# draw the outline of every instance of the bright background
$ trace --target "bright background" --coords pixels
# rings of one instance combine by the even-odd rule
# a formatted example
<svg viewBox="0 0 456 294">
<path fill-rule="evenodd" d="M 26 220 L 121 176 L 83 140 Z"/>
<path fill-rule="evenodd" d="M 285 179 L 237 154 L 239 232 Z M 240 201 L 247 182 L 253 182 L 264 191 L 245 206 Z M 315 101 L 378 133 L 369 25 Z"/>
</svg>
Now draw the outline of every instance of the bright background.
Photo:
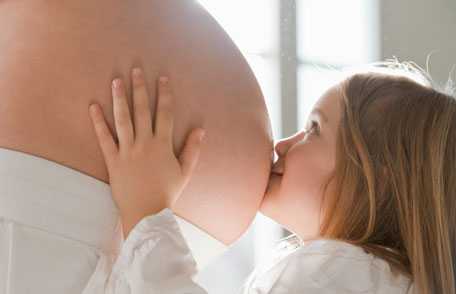
<svg viewBox="0 0 456 294">
<path fill-rule="evenodd" d="M 456 5 L 447 0 L 381 0 L 228 0 L 198 0 L 216 19 L 228 33 L 243 53 L 253 70 L 263 91 L 272 123 L 275 140 L 289 136 L 304 127 L 307 116 L 317 99 L 339 76 L 329 68 L 340 68 L 396 57 L 401 61 L 412 60 L 423 66 L 428 55 L 433 50 L 439 50 L 439 54 L 431 60 L 438 65 L 430 72 L 443 81 L 455 61 L 456 43 L 450 35 L 456 24 Z M 206 287 L 209 293 L 226 294 L 238 293 L 242 284 L 255 265 L 266 258 L 277 240 L 286 234 L 281 228 L 268 218 L 258 215 L 248 232 L 222 256 L 198 276 L 198 280 Z"/>
</svg>

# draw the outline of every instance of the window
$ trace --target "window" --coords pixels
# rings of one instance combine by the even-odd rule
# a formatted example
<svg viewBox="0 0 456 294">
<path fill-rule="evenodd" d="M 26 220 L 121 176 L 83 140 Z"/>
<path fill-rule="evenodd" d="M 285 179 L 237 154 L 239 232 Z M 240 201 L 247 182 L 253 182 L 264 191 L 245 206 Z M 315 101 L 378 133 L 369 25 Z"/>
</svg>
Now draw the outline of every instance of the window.
<svg viewBox="0 0 456 294">
<path fill-rule="evenodd" d="M 316 101 L 325 90 L 334 83 L 337 75 L 327 68 L 336 68 L 368 62 L 378 59 L 377 27 L 378 11 L 375 0 L 366 1 L 362 0 L 335 1 L 325 0 L 198 0 L 209 11 L 228 33 L 244 55 L 252 68 L 263 91 L 271 120 L 275 140 L 289 136 L 304 126 L 308 114 Z M 255 265 L 267 257 L 275 241 L 284 236 L 284 232 L 270 220 L 260 215 L 256 219 L 248 233 L 223 257 L 204 273 L 205 286 L 210 292 L 223 293 L 237 293 L 241 284 Z M 221 275 L 223 279 L 213 279 L 213 275 Z"/>
<path fill-rule="evenodd" d="M 246 58 L 256 76 L 264 94 L 269 113 L 273 122 L 273 130 L 274 134 L 280 133 L 279 79 L 278 75 L 279 59 L 278 36 L 278 6 L 279 0 L 232 0 L 228 1 L 224 0 L 198 0 L 211 14 L 227 32 Z"/>
<path fill-rule="evenodd" d="M 324 91 L 334 84 L 339 76 L 327 67 L 339 69 L 343 67 L 361 64 L 378 60 L 377 7 L 375 1 L 355 0 L 339 1 L 321 0 L 296 1 L 297 21 L 297 57 L 298 103 L 299 115 L 298 124 L 299 128 L 303 127 L 314 103 Z"/>
</svg>

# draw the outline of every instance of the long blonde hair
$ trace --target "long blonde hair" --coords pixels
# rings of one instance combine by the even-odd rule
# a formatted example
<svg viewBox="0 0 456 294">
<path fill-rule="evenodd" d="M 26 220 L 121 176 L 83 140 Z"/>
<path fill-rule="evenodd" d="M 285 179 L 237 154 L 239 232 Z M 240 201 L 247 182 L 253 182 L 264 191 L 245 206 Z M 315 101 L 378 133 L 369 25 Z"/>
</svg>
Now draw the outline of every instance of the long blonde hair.
<svg viewBox="0 0 456 294">
<path fill-rule="evenodd" d="M 395 64 L 395 66 L 421 76 L 421 81 L 404 75 L 394 75 L 382 72 L 355 73 L 340 84 L 342 114 L 338 132 L 336 166 L 334 173 L 325 186 L 325 192 L 330 180 L 334 180 L 336 193 L 325 197 L 321 233 L 325 237 L 347 241 L 362 247 L 367 251 L 388 261 L 392 267 L 410 276 L 418 294 L 455 294 L 456 198 L 456 101 L 454 95 L 435 88 L 435 83 L 422 69 L 412 63 Z M 391 63 L 386 62 L 379 65 L 391 67 Z"/>
</svg>

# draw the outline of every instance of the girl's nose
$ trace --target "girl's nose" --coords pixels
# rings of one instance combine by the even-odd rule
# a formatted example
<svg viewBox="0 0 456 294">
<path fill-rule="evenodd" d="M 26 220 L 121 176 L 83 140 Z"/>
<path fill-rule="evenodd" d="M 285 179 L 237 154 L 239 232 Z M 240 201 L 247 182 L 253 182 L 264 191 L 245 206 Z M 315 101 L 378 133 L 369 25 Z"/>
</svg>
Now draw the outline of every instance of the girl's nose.
<svg viewBox="0 0 456 294">
<path fill-rule="evenodd" d="M 276 145 L 275 148 L 275 150 L 279 157 L 283 157 L 294 144 L 299 141 L 304 133 L 305 132 L 301 131 L 289 137 L 279 141 Z"/>
</svg>

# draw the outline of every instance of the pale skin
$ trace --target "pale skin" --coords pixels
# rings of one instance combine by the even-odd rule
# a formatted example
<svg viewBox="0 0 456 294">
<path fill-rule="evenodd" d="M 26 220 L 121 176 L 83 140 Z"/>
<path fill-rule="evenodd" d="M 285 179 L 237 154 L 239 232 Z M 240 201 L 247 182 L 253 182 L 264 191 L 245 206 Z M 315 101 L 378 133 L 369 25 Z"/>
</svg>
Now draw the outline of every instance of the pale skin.
<svg viewBox="0 0 456 294">
<path fill-rule="evenodd" d="M 113 198 L 119 209 L 125 239 L 134 226 L 144 217 L 155 214 L 166 208 L 171 208 L 187 185 L 197 164 L 201 146 L 205 133 L 204 129 L 198 128 L 192 130 L 187 138 L 184 148 L 177 158 L 174 153 L 172 144 L 173 132 L 173 97 L 167 77 L 161 77 L 157 85 L 158 91 L 155 125 L 153 130 L 149 100 L 142 68 L 134 68 L 131 72 L 134 112 L 132 117 L 129 110 L 127 100 L 128 99 L 122 79 L 114 79 L 112 85 L 113 111 L 118 139 L 118 145 L 108 127 L 101 106 L 95 103 L 89 106 L 89 111 L 92 123 L 107 166 Z"/>
</svg>

